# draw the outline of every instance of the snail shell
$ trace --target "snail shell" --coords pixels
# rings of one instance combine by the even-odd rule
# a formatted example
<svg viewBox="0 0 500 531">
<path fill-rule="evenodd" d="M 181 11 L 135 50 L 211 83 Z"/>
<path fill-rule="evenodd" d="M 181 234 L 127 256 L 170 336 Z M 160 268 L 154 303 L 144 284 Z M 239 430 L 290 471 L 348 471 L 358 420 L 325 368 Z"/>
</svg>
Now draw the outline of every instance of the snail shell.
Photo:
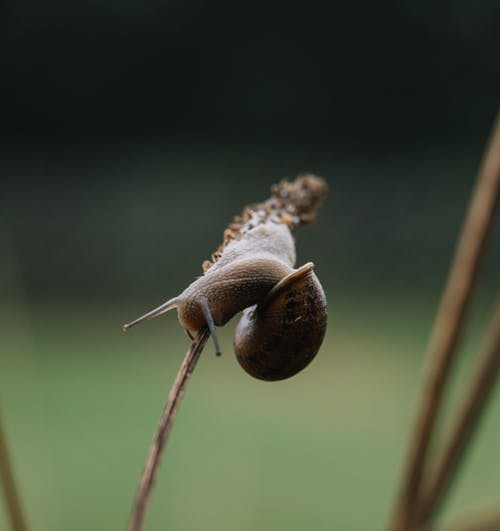
<svg viewBox="0 0 500 531">
<path fill-rule="evenodd" d="M 269 381 L 286 379 L 298 373 L 310 363 L 317 353 L 322 343 L 325 334 L 327 321 L 327 304 L 325 294 L 319 281 L 312 269 L 313 264 L 306 264 L 276 286 L 263 302 L 245 311 L 235 331 L 235 351 L 237 359 L 245 371 L 256 378 Z"/>
</svg>

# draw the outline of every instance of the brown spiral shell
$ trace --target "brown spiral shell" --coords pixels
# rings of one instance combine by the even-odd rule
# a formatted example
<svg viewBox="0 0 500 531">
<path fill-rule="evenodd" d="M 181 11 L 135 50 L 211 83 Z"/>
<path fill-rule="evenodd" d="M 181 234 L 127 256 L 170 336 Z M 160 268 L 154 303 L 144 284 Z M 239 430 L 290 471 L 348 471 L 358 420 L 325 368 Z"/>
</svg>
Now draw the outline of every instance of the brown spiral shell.
<svg viewBox="0 0 500 531">
<path fill-rule="evenodd" d="M 306 273 L 287 282 L 267 300 L 245 311 L 235 331 L 235 353 L 240 364 L 246 372 L 258 379 L 272 381 L 285 379 L 294 375 L 306 367 L 316 355 L 322 343 L 325 334 L 327 322 L 327 301 L 322 287 L 311 267 Z"/>
</svg>

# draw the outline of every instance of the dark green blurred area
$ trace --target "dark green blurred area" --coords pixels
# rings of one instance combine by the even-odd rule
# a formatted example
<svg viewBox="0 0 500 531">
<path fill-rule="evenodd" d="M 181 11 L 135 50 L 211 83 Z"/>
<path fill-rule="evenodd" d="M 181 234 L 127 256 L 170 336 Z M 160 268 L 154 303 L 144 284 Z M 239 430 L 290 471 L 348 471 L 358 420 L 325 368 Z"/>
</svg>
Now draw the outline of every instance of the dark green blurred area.
<svg viewBox="0 0 500 531">
<path fill-rule="evenodd" d="M 224 228 L 245 204 L 268 198 L 270 185 L 285 176 L 294 177 L 298 172 L 310 170 L 327 178 L 331 192 L 315 224 L 296 232 L 299 264 L 313 259 L 328 291 L 345 290 L 356 295 L 411 290 L 422 295 L 435 293 L 442 285 L 480 161 L 483 143 L 449 144 L 408 150 L 360 148 L 356 150 L 307 144 L 263 146 L 180 143 L 170 140 L 154 141 L 88 149 L 83 146 L 62 154 L 55 149 L 31 152 L 29 161 L 22 160 L 22 152 L 5 154 L 3 172 L 10 176 L 1 198 L 3 273 L 7 293 L 19 284 L 28 300 L 45 301 L 113 300 L 121 304 L 138 299 L 150 305 L 179 292 L 201 271 L 201 263 L 220 245 Z M 485 282 L 495 282 L 499 255 L 498 245 L 494 245 L 484 274 Z M 498 243 L 498 230 L 493 239 Z"/>
<path fill-rule="evenodd" d="M 220 331 L 224 356 L 217 360 L 208 346 L 187 392 L 159 473 L 146 529 L 322 530 L 371 531 L 384 528 L 396 487 L 421 376 L 422 355 L 500 94 L 500 14 L 497 3 L 484 0 L 472 3 L 296 3 L 243 6 L 226 2 L 94 3 L 78 6 L 54 2 L 6 2 L 0 35 L 2 75 L 0 177 L 0 401 L 30 523 L 37 530 L 124 529 L 143 462 L 163 404 L 188 343 L 173 314 L 122 335 L 120 325 L 177 293 L 201 273 L 201 263 L 219 246 L 225 226 L 246 204 L 267 198 L 272 183 L 308 170 L 326 177 L 331 193 L 314 225 L 297 232 L 298 264 L 313 260 L 329 300 L 329 330 L 323 349 L 308 369 L 291 380 L 269 385 L 252 379 L 240 369 L 232 353 L 233 322 Z M 499 493 L 500 404 L 497 392 L 444 516 L 450 517 Z M 483 333 L 500 275 L 500 234 L 497 220 L 482 270 L 447 411 L 463 390 Z M 6 526 L 0 503 L 0 530 Z"/>
</svg>

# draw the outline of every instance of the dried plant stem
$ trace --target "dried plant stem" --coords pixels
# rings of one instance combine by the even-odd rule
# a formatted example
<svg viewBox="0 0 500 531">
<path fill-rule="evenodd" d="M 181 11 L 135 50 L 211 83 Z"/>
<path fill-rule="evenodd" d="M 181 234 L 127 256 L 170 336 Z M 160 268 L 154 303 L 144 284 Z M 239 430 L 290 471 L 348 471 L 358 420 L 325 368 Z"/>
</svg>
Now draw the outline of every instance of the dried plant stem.
<svg viewBox="0 0 500 531">
<path fill-rule="evenodd" d="M 204 327 L 198 333 L 192 343 L 183 361 L 171 390 L 155 436 L 152 443 L 139 485 L 131 517 L 129 523 L 128 531 L 139 531 L 142 527 L 156 471 L 157 471 L 162 451 L 166 443 L 178 408 L 185 390 L 187 382 L 193 371 L 209 336 L 208 328 Z"/>
<path fill-rule="evenodd" d="M 405 531 L 411 527 L 415 509 L 415 503 L 419 495 L 428 451 L 449 374 L 476 276 L 498 198 L 500 183 L 500 116 L 495 126 L 469 207 L 459 240 L 447 282 L 435 320 L 432 335 L 426 352 L 427 370 L 419 408 L 410 441 L 410 449 L 404 472 L 402 485 L 397 502 L 391 528 L 395 531 Z"/>
<path fill-rule="evenodd" d="M 429 521 L 442 503 L 455 475 L 461 460 L 478 424 L 493 389 L 500 367 L 500 298 L 499 296 L 484 348 L 484 353 L 480 360 L 480 364 L 476 375 L 468 391 L 446 444 L 442 458 L 437 465 L 435 474 L 432 475 L 427 488 L 423 488 L 423 499 L 418 508 L 417 523 L 422 525 Z M 497 528 L 500 529 L 500 522 Z"/>
<path fill-rule="evenodd" d="M 10 520 L 11 527 L 13 531 L 27 531 L 26 521 L 24 517 L 20 500 L 16 484 L 7 446 L 5 432 L 2 426 L 2 421 L 0 416 L 0 480 L 2 484 L 5 495 L 6 505 L 8 516 Z"/>
</svg>

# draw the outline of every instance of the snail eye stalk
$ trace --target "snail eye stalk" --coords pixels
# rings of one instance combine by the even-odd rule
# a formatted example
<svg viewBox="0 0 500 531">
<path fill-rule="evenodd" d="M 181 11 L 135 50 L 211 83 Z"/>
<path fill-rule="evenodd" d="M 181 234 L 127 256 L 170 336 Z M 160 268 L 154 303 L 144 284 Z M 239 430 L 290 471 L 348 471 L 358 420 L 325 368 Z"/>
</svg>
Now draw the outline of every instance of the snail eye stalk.
<svg viewBox="0 0 500 531">
<path fill-rule="evenodd" d="M 214 343 L 216 353 L 217 357 L 221 355 L 221 351 L 217 335 L 214 321 L 208 303 L 206 299 L 203 299 L 199 302 L 208 327 Z"/>
</svg>

